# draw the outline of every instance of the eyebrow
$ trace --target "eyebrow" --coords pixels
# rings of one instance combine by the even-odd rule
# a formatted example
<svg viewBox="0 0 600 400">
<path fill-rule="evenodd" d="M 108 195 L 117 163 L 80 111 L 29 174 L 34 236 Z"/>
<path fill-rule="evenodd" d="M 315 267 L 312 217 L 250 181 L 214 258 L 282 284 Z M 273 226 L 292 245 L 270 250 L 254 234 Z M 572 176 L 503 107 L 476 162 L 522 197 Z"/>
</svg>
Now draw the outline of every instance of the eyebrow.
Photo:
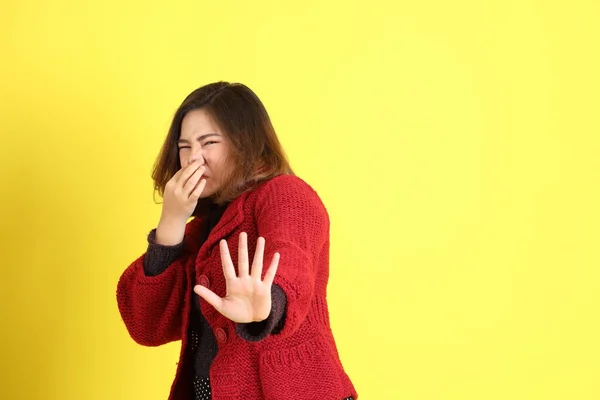
<svg viewBox="0 0 600 400">
<path fill-rule="evenodd" d="M 209 137 L 214 136 L 220 136 L 219 134 L 215 133 L 209 133 L 201 136 L 196 139 L 197 141 L 201 141 Z M 177 143 L 180 144 L 189 144 L 190 142 L 189 140 L 185 139 L 179 139 Z"/>
</svg>

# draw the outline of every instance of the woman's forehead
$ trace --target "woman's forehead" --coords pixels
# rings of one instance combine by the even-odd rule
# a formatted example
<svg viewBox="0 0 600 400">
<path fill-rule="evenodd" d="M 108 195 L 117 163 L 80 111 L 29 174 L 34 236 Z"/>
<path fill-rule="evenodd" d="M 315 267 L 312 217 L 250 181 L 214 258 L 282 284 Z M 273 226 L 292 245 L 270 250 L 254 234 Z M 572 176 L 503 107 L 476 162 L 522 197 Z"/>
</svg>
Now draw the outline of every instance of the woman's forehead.
<svg viewBox="0 0 600 400">
<path fill-rule="evenodd" d="M 221 131 L 218 125 L 212 116 L 205 109 L 196 109 L 198 110 L 193 110 L 187 113 L 183 119 L 180 134 L 180 139 L 191 140 L 196 139 L 200 136 L 203 136 L 209 134 L 222 136 Z"/>
</svg>

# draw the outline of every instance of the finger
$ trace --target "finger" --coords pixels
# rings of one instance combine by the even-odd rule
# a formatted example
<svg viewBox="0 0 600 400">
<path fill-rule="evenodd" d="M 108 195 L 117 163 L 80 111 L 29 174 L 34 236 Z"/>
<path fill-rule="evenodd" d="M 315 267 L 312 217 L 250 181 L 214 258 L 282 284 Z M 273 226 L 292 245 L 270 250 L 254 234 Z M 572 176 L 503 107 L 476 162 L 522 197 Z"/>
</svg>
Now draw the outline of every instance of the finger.
<svg viewBox="0 0 600 400">
<path fill-rule="evenodd" d="M 228 247 L 226 240 L 221 240 L 220 245 L 220 253 L 221 257 L 224 276 L 226 281 L 231 280 L 236 278 L 235 270 L 234 265 L 229 252 Z"/>
<path fill-rule="evenodd" d="M 249 272 L 249 261 L 247 241 L 247 235 L 244 231 L 240 235 L 238 245 L 238 271 L 239 277 L 243 277 L 248 276 Z"/>
<path fill-rule="evenodd" d="M 263 264 L 263 258 L 265 243 L 265 238 L 259 237 L 257 241 L 256 251 L 255 252 L 252 266 L 251 275 L 254 279 L 261 279 Z"/>
<path fill-rule="evenodd" d="M 185 167 L 182 168 L 178 181 L 181 185 L 184 185 L 187 181 L 199 168 L 203 167 L 202 163 L 199 160 L 195 160 L 195 161 L 191 163 Z"/>
<path fill-rule="evenodd" d="M 183 168 L 182 168 L 178 170 L 171 178 L 172 181 L 177 182 L 179 179 L 183 171 Z"/>
<path fill-rule="evenodd" d="M 218 311 L 222 314 L 223 306 L 223 299 L 217 295 L 209 289 L 201 285 L 196 285 L 193 290 L 202 298 L 214 307 Z"/>
<path fill-rule="evenodd" d="M 201 167 L 195 170 L 194 172 L 187 180 L 183 185 L 183 194 L 188 198 L 196 187 L 202 176 L 205 171 L 205 167 L 201 165 Z M 182 182 L 184 178 L 183 177 L 179 180 Z"/>
<path fill-rule="evenodd" d="M 199 199 L 205 187 L 206 183 L 206 179 L 201 179 L 200 183 L 199 183 L 190 195 L 189 197 L 194 200 L 195 200 Z"/>
<path fill-rule="evenodd" d="M 187 172 L 188 176 L 192 174 L 199 166 L 201 164 L 197 163 L 193 163 L 183 166 L 181 166 L 174 176 L 175 180 L 179 181 L 182 177 Z M 199 165 L 194 165 L 197 164 Z"/>
<path fill-rule="evenodd" d="M 265 275 L 265 277 L 263 281 L 264 283 L 270 285 L 273 283 L 277 270 L 280 258 L 280 254 L 279 253 L 275 253 L 272 260 L 270 265 Z"/>
<path fill-rule="evenodd" d="M 171 191 L 177 188 L 178 182 L 180 178 L 183 171 L 183 168 L 182 168 L 177 171 L 176 171 L 174 175 L 170 178 L 165 186 L 166 189 L 170 188 Z"/>
</svg>

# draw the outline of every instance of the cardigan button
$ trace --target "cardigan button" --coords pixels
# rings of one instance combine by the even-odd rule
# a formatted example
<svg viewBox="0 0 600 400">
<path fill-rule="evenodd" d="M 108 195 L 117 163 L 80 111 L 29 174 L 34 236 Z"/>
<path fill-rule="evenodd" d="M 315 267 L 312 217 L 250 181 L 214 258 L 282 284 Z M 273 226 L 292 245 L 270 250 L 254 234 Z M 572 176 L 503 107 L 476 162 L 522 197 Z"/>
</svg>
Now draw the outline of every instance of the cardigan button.
<svg viewBox="0 0 600 400">
<path fill-rule="evenodd" d="M 215 332 L 216 334 L 217 340 L 221 343 L 226 343 L 227 339 L 227 335 L 225 331 L 221 328 L 217 328 Z"/>
<path fill-rule="evenodd" d="M 201 275 L 199 279 L 199 284 L 204 287 L 209 288 L 210 284 L 210 282 L 207 276 L 205 275 Z"/>
</svg>

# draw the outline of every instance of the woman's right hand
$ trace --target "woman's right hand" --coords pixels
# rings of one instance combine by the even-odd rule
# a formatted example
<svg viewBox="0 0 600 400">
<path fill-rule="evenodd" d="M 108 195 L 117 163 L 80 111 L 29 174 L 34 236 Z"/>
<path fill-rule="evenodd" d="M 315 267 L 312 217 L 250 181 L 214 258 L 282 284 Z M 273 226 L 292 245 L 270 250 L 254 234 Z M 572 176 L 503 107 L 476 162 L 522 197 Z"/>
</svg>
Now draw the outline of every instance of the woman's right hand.
<svg viewBox="0 0 600 400">
<path fill-rule="evenodd" d="M 185 231 L 185 226 L 187 221 L 195 210 L 198 200 L 202 193 L 206 184 L 206 180 L 201 178 L 205 168 L 198 159 L 185 167 L 181 168 L 167 183 L 164 190 L 162 211 L 159 223 L 156 232 L 156 243 L 164 245 L 175 245 L 182 242 Z"/>
<path fill-rule="evenodd" d="M 198 200 L 202 193 L 206 183 L 206 179 L 201 179 L 202 174 L 205 172 L 205 168 L 198 159 L 185 167 L 181 168 L 167 183 L 164 191 L 162 213 L 161 219 L 186 222 L 190 217 L 196 208 Z"/>
</svg>

